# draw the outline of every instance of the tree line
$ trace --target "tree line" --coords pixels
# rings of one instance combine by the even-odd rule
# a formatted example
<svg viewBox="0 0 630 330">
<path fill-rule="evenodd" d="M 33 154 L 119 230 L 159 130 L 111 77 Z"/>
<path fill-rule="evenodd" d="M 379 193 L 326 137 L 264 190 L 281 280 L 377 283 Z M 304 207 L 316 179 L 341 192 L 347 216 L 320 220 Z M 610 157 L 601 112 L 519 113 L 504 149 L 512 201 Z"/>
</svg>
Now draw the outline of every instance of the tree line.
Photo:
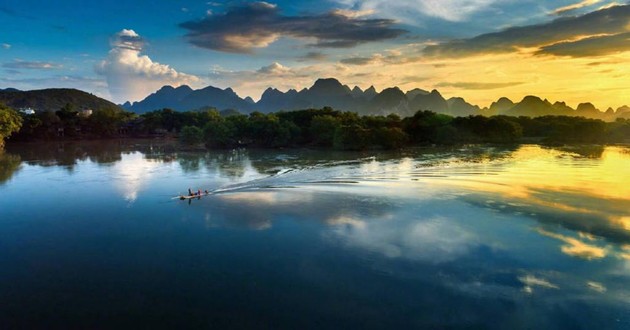
<svg viewBox="0 0 630 330">
<path fill-rule="evenodd" d="M 12 139 L 21 140 L 105 138 L 125 136 L 136 137 L 158 136 L 168 134 L 178 136 L 182 143 L 190 145 L 203 144 L 208 148 L 256 147 L 270 148 L 310 146 L 343 150 L 359 150 L 372 148 L 395 149 L 407 146 L 433 144 L 482 143 L 513 143 L 527 141 L 557 143 L 621 143 L 630 141 L 630 119 L 619 119 L 614 122 L 605 122 L 601 120 L 566 116 L 521 117 L 499 116 L 485 117 L 480 115 L 464 117 L 454 117 L 429 111 L 418 111 L 413 116 L 402 118 L 395 114 L 385 116 L 363 115 L 326 108 L 270 113 L 253 112 L 247 115 L 232 111 L 219 111 L 209 108 L 186 112 L 162 109 L 140 115 L 115 109 L 107 108 L 95 111 L 89 116 L 82 116 L 69 104 L 55 112 L 41 112 L 31 115 L 19 114 L 4 106 L 0 107 L 0 136 L 2 140 L 12 134 Z"/>
</svg>

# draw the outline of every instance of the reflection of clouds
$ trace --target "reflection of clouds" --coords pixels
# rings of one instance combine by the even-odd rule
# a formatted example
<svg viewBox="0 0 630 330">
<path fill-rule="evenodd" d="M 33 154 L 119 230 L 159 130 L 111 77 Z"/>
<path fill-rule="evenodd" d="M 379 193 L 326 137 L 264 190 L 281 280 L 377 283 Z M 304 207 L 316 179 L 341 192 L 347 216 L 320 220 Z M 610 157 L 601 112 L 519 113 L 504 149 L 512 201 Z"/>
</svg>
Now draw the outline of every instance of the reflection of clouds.
<svg viewBox="0 0 630 330">
<path fill-rule="evenodd" d="M 499 170 L 498 175 L 483 175 L 456 176 L 437 180 L 439 184 L 453 185 L 457 188 L 499 196 L 499 200 L 506 200 L 522 206 L 512 208 L 528 214 L 532 213 L 545 214 L 539 219 L 560 223 L 567 228 L 607 238 L 613 241 L 623 241 L 630 240 L 630 218 L 627 213 L 630 208 L 630 168 L 626 165 L 630 159 L 624 148 L 616 147 L 607 147 L 599 158 L 587 158 L 563 151 L 544 149 L 538 146 L 524 146 L 512 154 L 512 160 L 508 163 L 494 165 Z M 585 221 L 575 221 L 577 217 Z"/>
<path fill-rule="evenodd" d="M 333 226 L 343 226 L 345 225 L 361 229 L 364 229 L 366 226 L 366 222 L 362 220 L 356 219 L 350 217 L 344 216 L 338 216 L 340 217 L 333 218 L 326 220 L 326 223 Z"/>
<path fill-rule="evenodd" d="M 360 248 L 379 253 L 391 258 L 405 258 L 415 260 L 421 260 L 438 263 L 451 261 L 465 255 L 476 243 L 475 236 L 461 228 L 455 223 L 444 218 L 436 218 L 432 219 L 402 222 L 373 221 L 366 223 L 359 220 L 345 221 L 354 224 L 362 225 L 342 226 L 337 227 L 334 232 L 341 237 L 348 246 Z"/>
<path fill-rule="evenodd" d="M 611 220 L 612 222 L 616 223 L 622 228 L 628 231 L 630 231 L 630 216 L 622 216 L 620 217 L 612 217 Z"/>
<path fill-rule="evenodd" d="M 536 277 L 533 275 L 529 274 L 527 275 L 518 277 L 519 281 L 524 284 L 523 291 L 527 293 L 533 293 L 533 287 L 540 287 L 550 289 L 559 289 L 559 287 L 545 279 Z"/>
<path fill-rule="evenodd" d="M 587 287 L 592 290 L 601 293 L 603 293 L 607 291 L 607 288 L 601 283 L 592 281 L 588 281 L 587 283 Z"/>
<path fill-rule="evenodd" d="M 205 209 L 206 225 L 210 227 L 227 227 L 246 228 L 258 230 L 272 228 L 272 222 L 285 217 L 301 220 L 308 220 L 334 226 L 347 226 L 362 227 L 363 218 L 374 218 L 383 219 L 389 216 L 387 212 L 392 206 L 383 200 L 375 204 L 373 199 L 359 196 L 289 188 L 259 188 L 244 186 L 246 187 L 214 194 L 197 203 L 193 199 L 192 203 Z M 244 191 L 239 189 L 250 189 Z"/>
<path fill-rule="evenodd" d="M 235 227 L 244 227 L 253 230 L 266 230 L 272 228 L 272 222 L 270 219 L 263 216 L 237 219 L 229 219 L 227 222 L 225 218 L 217 217 L 213 217 L 211 213 L 207 213 L 204 218 L 205 224 L 207 228 Z"/>
<path fill-rule="evenodd" d="M 588 260 L 605 258 L 606 254 L 606 249 L 592 245 L 587 244 L 577 239 L 550 232 L 544 230 L 539 228 L 537 230 L 540 234 L 560 240 L 568 244 L 561 247 L 562 252 L 568 255 Z"/>
<path fill-rule="evenodd" d="M 113 170 L 116 174 L 113 178 L 117 179 L 114 184 L 128 202 L 133 203 L 137 199 L 138 193 L 145 182 L 147 182 L 150 178 L 154 169 L 161 165 L 154 162 L 150 162 L 143 158 L 143 154 L 138 152 L 134 152 L 122 156 L 124 161 L 119 162 L 114 165 Z"/>
<path fill-rule="evenodd" d="M 311 195 L 285 193 L 278 191 L 262 191 L 242 192 L 219 195 L 221 199 L 234 203 L 245 203 L 260 206 L 262 205 L 266 206 L 275 205 L 286 203 L 307 203 L 311 199 Z"/>
</svg>

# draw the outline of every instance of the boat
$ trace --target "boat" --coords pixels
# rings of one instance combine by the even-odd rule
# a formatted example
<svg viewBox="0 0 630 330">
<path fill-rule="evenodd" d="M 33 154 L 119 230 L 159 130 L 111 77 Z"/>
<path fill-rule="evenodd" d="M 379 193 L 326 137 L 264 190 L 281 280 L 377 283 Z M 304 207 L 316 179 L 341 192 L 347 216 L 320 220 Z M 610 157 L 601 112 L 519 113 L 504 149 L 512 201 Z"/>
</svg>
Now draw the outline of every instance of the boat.
<svg viewBox="0 0 630 330">
<path fill-rule="evenodd" d="M 185 200 L 189 199 L 200 198 L 204 196 L 206 196 L 210 194 L 209 192 L 204 192 L 200 194 L 188 195 L 181 195 L 176 198 L 179 198 L 181 200 Z"/>
</svg>

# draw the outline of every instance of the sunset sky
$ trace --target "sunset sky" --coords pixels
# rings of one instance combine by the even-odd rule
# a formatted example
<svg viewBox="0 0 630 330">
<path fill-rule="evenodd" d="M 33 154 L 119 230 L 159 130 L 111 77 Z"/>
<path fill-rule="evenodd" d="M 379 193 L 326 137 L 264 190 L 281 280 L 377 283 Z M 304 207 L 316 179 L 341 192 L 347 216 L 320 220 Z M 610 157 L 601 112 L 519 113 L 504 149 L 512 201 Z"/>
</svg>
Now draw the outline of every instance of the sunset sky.
<svg viewBox="0 0 630 330">
<path fill-rule="evenodd" d="M 231 87 L 242 97 L 249 96 L 257 100 L 268 86 L 284 90 L 310 87 L 318 77 L 333 77 L 350 86 L 385 88 L 398 85 L 404 92 L 414 88 L 437 89 L 446 97 L 459 96 L 483 107 L 504 95 L 517 102 L 527 95 L 536 95 L 554 101 L 565 101 L 571 106 L 590 101 L 602 110 L 630 103 L 630 4 L 624 1 L 586 0 L 533 1 L 529 0 L 344 0 L 251 2 L 245 1 L 122 1 L 102 2 L 67 0 L 52 1 L 4 0 L 0 6 L 0 88 L 37 89 L 58 87 L 77 88 L 117 102 L 140 100 L 164 85 L 189 85 L 195 89 L 211 85 L 222 88 Z"/>
</svg>

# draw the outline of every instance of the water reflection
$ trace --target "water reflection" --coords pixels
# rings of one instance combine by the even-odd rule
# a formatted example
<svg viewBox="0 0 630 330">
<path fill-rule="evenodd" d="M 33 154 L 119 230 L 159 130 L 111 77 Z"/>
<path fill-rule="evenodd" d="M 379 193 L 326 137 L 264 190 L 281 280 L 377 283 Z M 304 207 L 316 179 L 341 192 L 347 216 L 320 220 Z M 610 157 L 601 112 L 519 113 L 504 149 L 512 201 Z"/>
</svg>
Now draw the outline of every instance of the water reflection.
<svg viewBox="0 0 630 330">
<path fill-rule="evenodd" d="M 198 206 L 204 213 L 204 218 L 208 227 L 246 228 L 260 230 L 272 228 L 274 220 L 288 218 L 332 225 L 340 225 L 345 221 L 346 225 L 360 225 L 362 219 L 385 218 L 393 206 L 389 201 L 381 201 L 374 203 L 372 199 L 357 196 L 320 193 L 306 190 L 294 191 L 290 188 L 279 188 L 225 193 L 207 197 L 199 201 Z"/>
<path fill-rule="evenodd" d="M 603 154 L 605 150 L 605 146 L 601 145 L 579 145 L 557 146 L 544 146 L 543 144 L 542 148 L 560 151 L 571 157 L 578 158 L 582 157 L 585 158 L 597 159 L 602 158 Z M 561 157 L 566 155 L 565 154 L 561 154 Z"/>
<path fill-rule="evenodd" d="M 0 185 L 7 181 L 20 169 L 21 159 L 19 155 L 15 155 L 13 154 L 7 153 L 0 149 Z"/>
<path fill-rule="evenodd" d="M 28 319 L 31 310 L 65 319 L 87 310 L 86 316 L 127 313 L 179 316 L 184 324 L 221 325 L 240 320 L 251 327 L 261 323 L 293 328 L 314 324 L 318 327 L 387 328 L 624 328 L 628 321 L 630 258 L 630 172 L 627 148 L 609 147 L 586 151 L 534 146 L 466 146 L 454 148 L 425 148 L 395 152 L 338 153 L 313 150 L 239 150 L 215 152 L 185 152 L 170 145 L 126 141 L 108 145 L 66 144 L 47 150 L 22 148 L 8 162 L 13 178 L 2 186 L 0 244 L 5 252 L 0 258 L 0 291 L 0 323 L 7 313 Z M 189 187 L 212 190 L 210 195 L 187 201 L 172 198 Z M 19 194 L 36 192 L 40 199 L 22 199 Z M 100 304 L 84 304 L 99 296 Z M 64 306 L 63 311 L 49 306 Z"/>
</svg>

